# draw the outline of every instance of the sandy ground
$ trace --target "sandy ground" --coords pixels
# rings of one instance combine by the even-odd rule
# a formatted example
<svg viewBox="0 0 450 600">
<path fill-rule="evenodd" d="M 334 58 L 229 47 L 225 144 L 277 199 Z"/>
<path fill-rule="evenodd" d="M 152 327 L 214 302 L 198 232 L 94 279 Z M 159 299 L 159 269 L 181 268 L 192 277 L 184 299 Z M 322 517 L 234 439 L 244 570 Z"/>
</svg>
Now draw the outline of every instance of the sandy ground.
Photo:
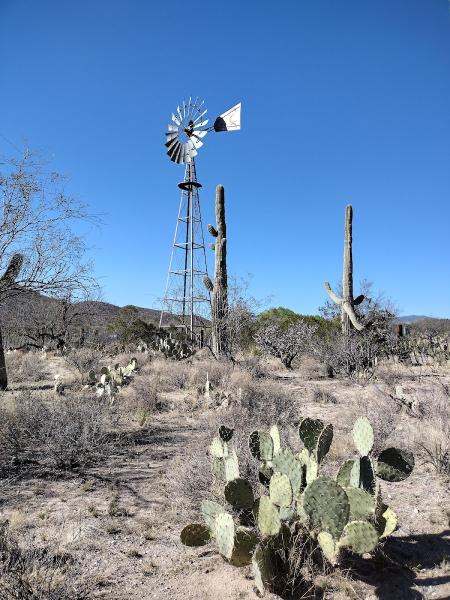
<svg viewBox="0 0 450 600">
<path fill-rule="evenodd" d="M 139 427 L 136 423 L 122 422 L 123 431 L 129 442 L 102 464 L 73 473 L 40 475 L 0 481 L 0 516 L 10 519 L 11 528 L 21 540 L 31 540 L 36 544 L 49 544 L 57 540 L 61 550 L 74 554 L 81 563 L 84 574 L 90 581 L 94 598 L 113 600 L 214 600 L 257 599 L 249 569 L 236 569 L 222 561 L 212 545 L 197 549 L 185 548 L 179 541 L 180 524 L 169 483 L 172 461 L 179 456 L 189 458 L 189 447 L 200 439 L 207 414 L 201 410 L 187 415 L 175 410 L 152 419 L 150 426 Z M 441 600 L 450 599 L 450 507 L 449 484 L 428 465 L 418 460 L 413 475 L 401 484 L 382 484 L 383 495 L 398 513 L 400 527 L 386 546 L 387 553 L 403 565 L 361 560 L 354 568 L 352 585 L 354 592 L 330 594 L 325 598 L 350 598 L 394 600 L 425 599 Z M 292 395 L 303 399 L 304 415 L 321 417 L 335 425 L 335 440 L 342 439 L 330 452 L 330 459 L 338 461 L 351 450 L 350 428 L 353 420 L 361 414 L 371 414 L 386 401 L 386 386 L 377 383 L 362 387 L 330 380 L 305 381 L 299 373 L 295 372 L 278 380 Z M 390 438 L 397 445 L 411 446 L 418 424 L 417 418 L 402 414 L 398 426 Z M 338 398 L 338 404 L 321 404 L 310 400 L 312 389 L 326 389 Z M 412 385 L 429 387 L 434 379 L 430 376 Z M 64 367 L 56 360 L 51 368 L 53 376 Z M 441 377 L 440 384 L 450 383 L 450 377 Z"/>
</svg>

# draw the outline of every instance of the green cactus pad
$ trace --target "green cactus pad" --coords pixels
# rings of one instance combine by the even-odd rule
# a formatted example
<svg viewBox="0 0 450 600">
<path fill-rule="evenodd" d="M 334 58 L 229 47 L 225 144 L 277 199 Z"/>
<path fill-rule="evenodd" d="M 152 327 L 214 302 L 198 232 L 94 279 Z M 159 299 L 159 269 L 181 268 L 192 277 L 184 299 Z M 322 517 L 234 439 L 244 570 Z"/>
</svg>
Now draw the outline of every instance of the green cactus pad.
<svg viewBox="0 0 450 600">
<path fill-rule="evenodd" d="M 225 476 L 225 481 L 229 482 L 235 479 L 239 478 L 239 467 L 238 458 L 236 453 L 234 449 L 233 449 L 224 460 Z"/>
<path fill-rule="evenodd" d="M 345 526 L 349 520 L 350 507 L 347 495 L 344 490 L 332 479 L 325 477 L 320 477 L 309 484 L 304 492 L 303 507 L 311 522 L 313 528 L 330 533 L 336 541 L 339 539 Z"/>
<path fill-rule="evenodd" d="M 281 524 L 279 513 L 277 507 L 272 502 L 268 496 L 262 496 L 259 500 L 257 512 L 257 516 L 258 526 L 262 535 L 265 536 L 273 536 L 278 534 L 280 530 Z"/>
<path fill-rule="evenodd" d="M 235 533 L 233 550 L 230 559 L 230 563 L 234 566 L 239 567 L 251 564 L 254 551 L 258 543 L 258 537 L 252 528 L 244 527 L 238 527 Z"/>
<path fill-rule="evenodd" d="M 344 462 L 340 468 L 337 475 L 336 480 L 338 484 L 345 488 L 348 487 L 359 487 L 360 479 L 360 460 L 353 460 L 351 459 Z"/>
<path fill-rule="evenodd" d="M 260 543 L 256 548 L 252 559 L 253 575 L 254 573 L 255 584 L 261 596 L 264 596 L 265 592 L 271 588 L 273 579 L 274 577 L 272 563 L 270 555 L 270 549 Z"/>
<path fill-rule="evenodd" d="M 219 437 L 214 437 L 209 447 L 209 452 L 211 456 L 218 458 L 223 458 L 227 455 L 228 451 L 227 445 Z"/>
<path fill-rule="evenodd" d="M 210 529 L 207 525 L 196 523 L 185 526 L 181 532 L 180 537 L 182 543 L 187 546 L 194 546 L 192 547 L 203 546 L 210 542 L 211 537 L 211 533 Z"/>
<path fill-rule="evenodd" d="M 413 470 L 415 462 L 413 454 L 409 451 L 395 448 L 386 448 L 379 456 L 377 462 L 377 475 L 382 479 L 386 481 L 395 482 L 401 481 L 407 478 Z"/>
<path fill-rule="evenodd" d="M 315 452 L 317 444 L 319 437 L 323 430 L 325 426 L 323 422 L 319 419 L 313 419 L 306 417 L 300 422 L 299 431 L 299 435 L 304 445 L 309 451 L 311 453 Z"/>
<path fill-rule="evenodd" d="M 313 455 L 310 455 L 305 465 L 306 471 L 306 485 L 312 483 L 318 476 L 318 470 L 319 466 L 317 461 Z"/>
<path fill-rule="evenodd" d="M 219 428 L 219 435 L 222 441 L 227 442 L 229 442 L 232 438 L 234 431 L 234 430 L 223 425 L 222 424 Z"/>
<path fill-rule="evenodd" d="M 235 508 L 239 510 L 248 509 L 252 509 L 254 502 L 254 497 L 252 487 L 248 480 L 240 478 L 237 478 L 227 483 L 225 487 L 224 494 L 227 501 Z"/>
<path fill-rule="evenodd" d="M 398 521 L 396 513 L 389 507 L 382 513 L 382 518 L 384 522 L 384 526 L 381 532 L 380 538 L 385 538 L 392 534 L 396 530 Z"/>
<path fill-rule="evenodd" d="M 317 462 L 320 464 L 328 452 L 330 448 L 332 442 L 333 436 L 333 426 L 329 423 L 323 430 L 319 436 L 317 443 L 316 450 L 316 454 Z"/>
<path fill-rule="evenodd" d="M 352 521 L 347 524 L 344 530 L 342 539 L 340 543 L 341 545 L 349 548 L 354 552 L 358 554 L 363 554 L 372 552 L 377 546 L 379 539 L 377 532 L 373 525 L 366 521 Z"/>
<path fill-rule="evenodd" d="M 273 454 L 274 456 L 278 454 L 281 450 L 281 440 L 279 430 L 276 424 L 270 427 L 269 433 L 273 442 Z"/>
<path fill-rule="evenodd" d="M 301 522 L 304 526 L 308 523 L 309 519 L 309 517 L 305 511 L 304 508 L 303 504 L 304 500 L 304 493 L 299 496 L 299 497 L 297 501 L 297 514 L 299 518 L 300 524 Z"/>
<path fill-rule="evenodd" d="M 293 498 L 293 490 L 288 476 L 281 473 L 275 472 L 270 481 L 269 489 L 270 499 L 276 506 L 288 507 L 292 504 Z"/>
<path fill-rule="evenodd" d="M 232 555 L 234 546 L 235 528 L 234 522 L 232 517 L 230 514 L 222 512 L 215 516 L 214 534 L 220 553 L 229 560 Z"/>
<path fill-rule="evenodd" d="M 375 494 L 376 489 L 375 474 L 373 463 L 372 459 L 368 456 L 362 456 L 359 461 L 360 475 L 360 485 L 363 489 L 372 494 Z"/>
<path fill-rule="evenodd" d="M 273 457 L 274 444 L 271 436 L 268 432 L 260 431 L 255 431 L 250 434 L 249 441 L 249 446 L 251 454 L 258 460 L 263 461 L 271 461 Z"/>
<path fill-rule="evenodd" d="M 272 463 L 274 471 L 284 474 L 289 478 L 294 496 L 298 495 L 300 493 L 302 485 L 302 466 L 299 460 L 295 458 L 291 450 L 288 449 L 280 452 L 274 456 Z"/>
<path fill-rule="evenodd" d="M 221 481 L 226 481 L 225 472 L 225 467 L 224 460 L 216 457 L 212 457 L 211 462 L 211 471 L 212 473 L 215 478 Z"/>
<path fill-rule="evenodd" d="M 317 540 L 322 551 L 325 557 L 332 565 L 336 564 L 337 560 L 338 548 L 332 536 L 326 531 L 322 531 L 317 535 Z"/>
<path fill-rule="evenodd" d="M 207 525 L 213 530 L 215 525 L 215 517 L 222 512 L 226 512 L 224 508 L 219 504 L 213 501 L 207 500 L 203 500 L 201 503 L 201 511 L 204 519 Z"/>
<path fill-rule="evenodd" d="M 366 417 L 361 417 L 356 420 L 353 429 L 353 437 L 355 445 L 357 449 L 361 456 L 367 456 L 370 452 L 373 446 L 374 440 L 374 434 L 373 429 L 369 421 Z"/>
<path fill-rule="evenodd" d="M 367 519 L 375 514 L 375 497 L 362 489 L 351 487 L 346 487 L 345 491 L 349 500 L 350 506 L 350 520 L 355 521 Z"/>
</svg>

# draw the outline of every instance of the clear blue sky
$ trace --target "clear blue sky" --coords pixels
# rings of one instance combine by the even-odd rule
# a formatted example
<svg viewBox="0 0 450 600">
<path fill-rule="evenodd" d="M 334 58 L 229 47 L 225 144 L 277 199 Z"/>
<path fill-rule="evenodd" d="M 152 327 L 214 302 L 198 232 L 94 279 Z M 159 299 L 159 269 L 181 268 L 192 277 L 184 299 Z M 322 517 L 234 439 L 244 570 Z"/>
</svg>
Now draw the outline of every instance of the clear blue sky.
<svg viewBox="0 0 450 600">
<path fill-rule="evenodd" d="M 8 153 L 24 142 L 53 158 L 55 167 L 70 176 L 70 191 L 89 203 L 93 212 L 107 214 L 102 232 L 91 232 L 89 242 L 97 247 L 94 255 L 97 275 L 101 276 L 106 301 L 152 307 L 163 293 L 179 199 L 177 185 L 184 171 L 165 156 L 163 135 L 171 112 L 183 97 L 196 94 L 205 99 L 211 117 L 242 100 L 242 132 L 208 135 L 197 161 L 205 222 L 213 220 L 214 185 L 224 183 L 227 197 L 230 272 L 253 275 L 251 289 L 256 297 L 272 296 L 272 303 L 312 314 L 325 299 L 322 280 L 339 281 L 342 267 L 343 219 L 345 203 L 353 203 L 355 281 L 366 277 L 396 302 L 403 314 L 416 313 L 450 317 L 450 4 L 448 0 L 321 0 L 196 2 L 127 0 L 0 0 L 0 151 Z"/>
</svg>

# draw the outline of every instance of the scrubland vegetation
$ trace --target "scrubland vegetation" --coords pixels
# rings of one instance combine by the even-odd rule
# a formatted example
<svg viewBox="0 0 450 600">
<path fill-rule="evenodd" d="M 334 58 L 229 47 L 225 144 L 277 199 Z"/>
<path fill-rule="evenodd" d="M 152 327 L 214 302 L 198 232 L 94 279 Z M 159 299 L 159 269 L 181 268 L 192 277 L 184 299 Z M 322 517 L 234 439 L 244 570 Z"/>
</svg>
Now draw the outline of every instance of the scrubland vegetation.
<svg viewBox="0 0 450 600">
<path fill-rule="evenodd" d="M 67 256 L 58 254 L 53 240 L 71 239 L 68 221 L 87 217 L 84 211 L 71 212 L 62 197 L 34 212 L 48 181 L 41 178 L 38 167 L 19 163 L 0 180 L 4 201 L 8 200 L 4 230 L 13 232 L 2 256 L 5 271 L 0 281 L 3 339 L 0 418 L 0 599 L 11 600 L 245 598 L 397 599 L 450 597 L 449 559 L 450 399 L 449 321 L 435 320 L 399 327 L 393 307 L 363 283 L 360 296 L 353 296 L 351 210 L 346 209 L 345 252 L 342 290 L 325 286 L 330 297 L 317 316 L 304 316 L 283 307 L 261 311 L 243 290 L 228 284 L 223 187 L 218 190 L 217 228 L 211 227 L 216 255 L 214 280 L 204 281 L 212 296 L 212 319 L 202 347 L 178 329 L 159 330 L 146 312 L 130 305 L 119 310 L 95 301 L 97 290 L 83 261 L 80 240 Z M 42 238 L 35 221 L 52 224 Z M 30 228 L 21 245 L 18 223 Z"/>
</svg>

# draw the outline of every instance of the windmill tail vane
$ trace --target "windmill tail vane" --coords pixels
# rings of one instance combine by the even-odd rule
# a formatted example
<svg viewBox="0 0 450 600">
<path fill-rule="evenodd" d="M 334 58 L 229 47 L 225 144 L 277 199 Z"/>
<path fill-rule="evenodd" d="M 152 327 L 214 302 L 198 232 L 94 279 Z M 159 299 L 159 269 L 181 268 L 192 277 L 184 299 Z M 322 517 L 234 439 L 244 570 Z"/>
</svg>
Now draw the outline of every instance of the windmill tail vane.
<svg viewBox="0 0 450 600">
<path fill-rule="evenodd" d="M 212 125 L 208 125 L 207 111 L 202 100 L 189 98 L 187 102 L 183 101 L 172 114 L 171 121 L 167 127 L 165 145 L 167 154 L 172 162 L 185 165 L 184 180 L 177 185 L 182 190 L 170 261 L 162 310 L 160 316 L 160 327 L 176 326 L 180 328 L 195 343 L 202 345 L 206 328 L 208 328 L 211 308 L 210 294 L 203 284 L 204 277 L 208 275 L 199 193 L 201 186 L 197 179 L 195 160 L 199 150 L 204 144 L 203 140 L 208 132 L 220 132 L 241 130 L 241 103 L 237 104 L 218 116 Z"/>
</svg>

